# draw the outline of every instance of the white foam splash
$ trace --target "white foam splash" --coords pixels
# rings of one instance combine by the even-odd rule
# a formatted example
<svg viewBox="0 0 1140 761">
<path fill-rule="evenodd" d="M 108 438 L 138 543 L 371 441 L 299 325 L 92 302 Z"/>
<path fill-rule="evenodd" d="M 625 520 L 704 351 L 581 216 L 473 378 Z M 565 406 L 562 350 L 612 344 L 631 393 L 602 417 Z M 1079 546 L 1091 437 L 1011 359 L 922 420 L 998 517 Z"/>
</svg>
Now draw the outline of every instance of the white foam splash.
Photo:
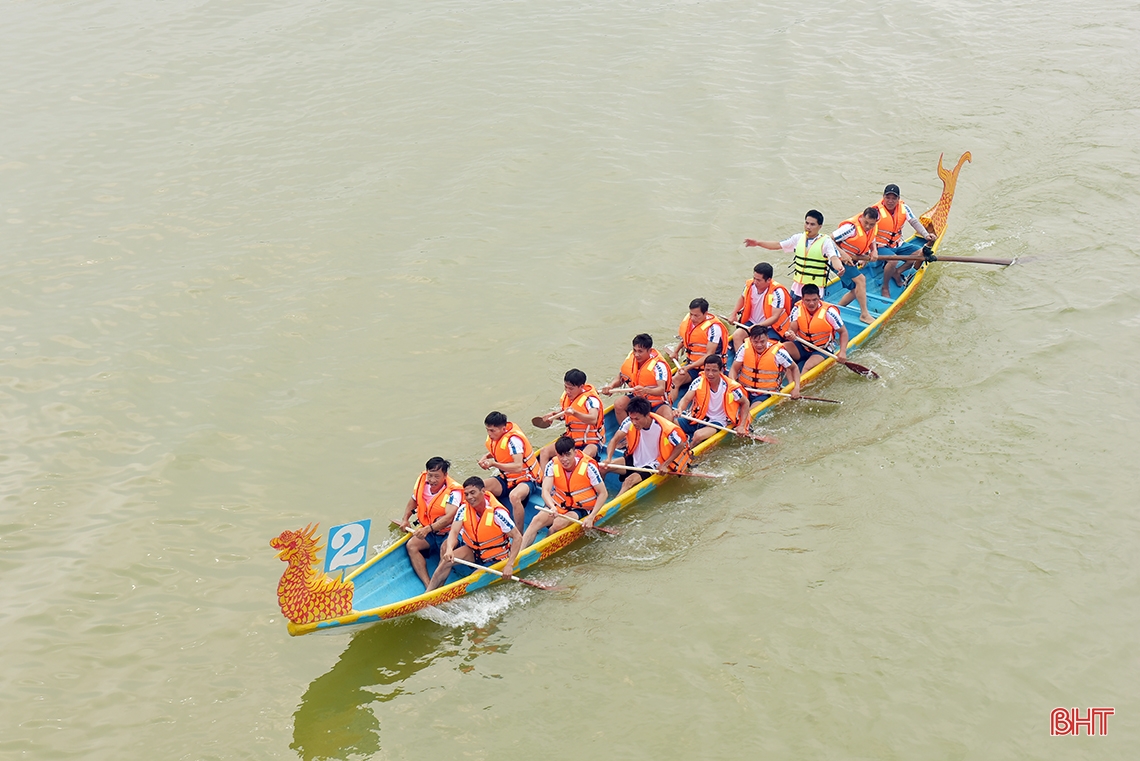
<svg viewBox="0 0 1140 761">
<path fill-rule="evenodd" d="M 975 251 L 981 251 L 992 246 L 996 245 L 996 241 L 993 240 L 976 243 L 973 247 Z"/>
<path fill-rule="evenodd" d="M 530 596 L 518 583 L 512 583 L 511 587 L 497 587 L 492 590 L 482 590 L 465 597 L 423 610 L 416 613 L 421 617 L 446 627 L 485 626 L 494 618 L 500 615 L 513 605 L 527 601 Z"/>
</svg>

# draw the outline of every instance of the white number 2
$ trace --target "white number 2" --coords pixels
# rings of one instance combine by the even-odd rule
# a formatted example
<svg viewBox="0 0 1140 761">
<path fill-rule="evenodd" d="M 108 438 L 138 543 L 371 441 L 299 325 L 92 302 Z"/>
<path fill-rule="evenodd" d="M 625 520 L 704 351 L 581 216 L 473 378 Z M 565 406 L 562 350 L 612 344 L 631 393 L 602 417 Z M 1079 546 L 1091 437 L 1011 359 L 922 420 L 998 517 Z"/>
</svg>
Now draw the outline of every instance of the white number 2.
<svg viewBox="0 0 1140 761">
<path fill-rule="evenodd" d="M 337 526 L 330 530 L 328 544 L 331 550 L 337 551 L 329 560 L 326 567 L 326 572 L 330 572 L 355 565 L 360 563 L 365 559 L 368 528 L 365 524 L 371 521 L 362 521 Z"/>
</svg>

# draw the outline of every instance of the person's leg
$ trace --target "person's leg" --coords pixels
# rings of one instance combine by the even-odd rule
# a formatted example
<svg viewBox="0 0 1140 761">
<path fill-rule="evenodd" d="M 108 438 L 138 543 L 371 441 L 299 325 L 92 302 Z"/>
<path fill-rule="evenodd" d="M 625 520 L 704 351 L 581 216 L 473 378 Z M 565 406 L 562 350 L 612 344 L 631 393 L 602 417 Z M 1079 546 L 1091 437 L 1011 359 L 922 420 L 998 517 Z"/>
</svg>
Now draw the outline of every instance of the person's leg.
<svg viewBox="0 0 1140 761">
<path fill-rule="evenodd" d="M 735 353 L 739 354 L 744 343 L 747 339 L 748 335 L 748 331 L 743 328 L 737 328 L 732 335 L 732 343 Z"/>
<path fill-rule="evenodd" d="M 554 516 L 550 513 L 539 511 L 535 518 L 531 522 L 523 536 L 522 543 L 522 549 L 524 549 L 532 544 L 540 530 L 550 525 L 554 520 Z"/>
<path fill-rule="evenodd" d="M 427 573 L 426 554 L 430 549 L 430 545 L 426 539 L 413 536 L 409 538 L 405 545 L 409 558 L 409 560 L 416 574 L 424 584 L 426 589 L 431 579 Z"/>
<path fill-rule="evenodd" d="M 678 371 L 673 377 L 673 387 L 671 399 L 671 404 L 676 404 L 680 391 L 682 386 L 691 382 L 692 378 L 687 371 Z"/>
<path fill-rule="evenodd" d="M 531 493 L 532 482 L 523 482 L 518 484 L 510 491 L 509 498 L 512 508 L 512 516 L 516 525 L 522 531 L 525 525 L 525 509 L 526 503 Z"/>
<path fill-rule="evenodd" d="M 700 428 L 692 435 L 691 442 L 691 446 L 695 446 L 711 437 L 714 434 L 718 432 L 716 429 L 706 426 Z"/>
<path fill-rule="evenodd" d="M 801 372 L 804 373 L 818 365 L 829 358 L 818 352 L 812 352 L 810 357 L 805 362 Z"/>
<path fill-rule="evenodd" d="M 454 564 L 448 561 L 441 556 L 440 563 L 427 586 L 426 591 L 432 591 L 445 583 L 452 569 Z M 455 549 L 453 553 L 454 557 L 468 561 L 473 561 L 474 557 L 473 551 L 465 545 L 463 545 Z"/>
<path fill-rule="evenodd" d="M 618 396 L 614 403 L 614 412 L 616 420 L 619 424 L 625 421 L 628 414 L 626 411 L 629 403 L 632 397 L 629 394 Z"/>
<path fill-rule="evenodd" d="M 630 472 L 623 478 L 621 487 L 618 493 L 620 495 L 639 484 L 642 480 L 642 474 L 638 472 Z"/>
<path fill-rule="evenodd" d="M 539 458 L 538 462 L 539 466 L 539 473 L 544 473 L 546 466 L 550 459 L 554 457 L 556 453 L 555 447 L 553 443 L 543 446 L 539 451 Z"/>
<path fill-rule="evenodd" d="M 494 476 L 483 479 L 484 488 L 492 493 L 497 498 L 501 499 L 506 495 L 505 482 L 500 476 Z"/>
</svg>

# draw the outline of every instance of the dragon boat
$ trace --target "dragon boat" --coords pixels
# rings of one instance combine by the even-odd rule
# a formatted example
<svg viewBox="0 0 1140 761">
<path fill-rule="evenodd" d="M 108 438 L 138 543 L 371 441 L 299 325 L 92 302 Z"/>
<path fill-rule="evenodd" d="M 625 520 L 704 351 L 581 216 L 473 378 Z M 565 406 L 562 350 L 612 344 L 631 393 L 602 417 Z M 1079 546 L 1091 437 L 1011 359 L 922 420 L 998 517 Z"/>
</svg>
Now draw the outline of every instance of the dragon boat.
<svg viewBox="0 0 1140 761">
<path fill-rule="evenodd" d="M 343 578 L 332 578 L 315 569 L 320 549 L 314 525 L 297 531 L 285 531 L 269 543 L 288 565 L 278 587 L 278 601 L 288 622 L 288 632 L 294 636 L 318 632 L 349 631 L 451 601 L 504 580 L 492 572 L 504 566 L 503 560 L 484 570 L 473 570 L 457 565 L 445 584 L 427 593 L 411 565 L 404 547 L 409 534 L 403 533 L 386 547 L 376 547 L 376 554 Z M 839 307 L 847 326 L 862 326 L 862 331 L 849 337 L 848 356 L 860 350 L 916 292 L 943 238 L 960 167 L 972 157 L 966 151 L 951 171 L 943 167 L 940 155 L 937 170 L 944 187 L 938 202 L 920 217 L 925 227 L 937 236 L 924 259 L 916 262 L 916 270 L 902 288 L 892 283 L 889 298 L 879 297 L 882 268 L 866 267 L 868 307 L 875 320 L 867 326 L 860 322 L 857 305 Z M 586 531 L 575 523 L 552 535 L 544 528 L 533 544 L 517 555 L 515 574 L 522 574 L 581 539 Z M 596 524 L 601 526 L 627 513 L 665 483 L 669 476 L 653 475 L 628 491 L 606 502 L 599 514 Z M 696 461 L 731 434 L 720 431 L 692 449 Z M 836 365 L 836 359 L 828 359 L 802 375 L 801 386 L 809 383 Z M 752 411 L 753 422 L 784 401 L 785 397 L 771 396 Z M 824 300 L 836 305 L 845 291 L 835 278 L 825 288 Z M 612 406 L 605 411 L 607 442 L 618 429 Z M 532 495 L 526 507 L 527 524 L 543 504 L 540 495 Z M 620 486 L 616 473 L 608 473 L 605 482 L 610 494 L 616 494 Z M 428 558 L 428 574 L 433 573 L 439 557 Z"/>
</svg>

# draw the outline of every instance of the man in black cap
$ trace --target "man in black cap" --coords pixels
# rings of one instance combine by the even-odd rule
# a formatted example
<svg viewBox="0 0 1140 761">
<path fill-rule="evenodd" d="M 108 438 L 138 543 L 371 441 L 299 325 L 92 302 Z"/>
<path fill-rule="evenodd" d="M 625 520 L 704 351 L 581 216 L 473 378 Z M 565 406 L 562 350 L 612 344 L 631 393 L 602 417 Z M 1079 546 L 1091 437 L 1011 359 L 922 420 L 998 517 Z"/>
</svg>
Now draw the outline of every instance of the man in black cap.
<svg viewBox="0 0 1140 761">
<path fill-rule="evenodd" d="M 899 186 L 892 183 L 885 186 L 882 199 L 875 207 L 879 212 L 877 240 L 879 255 L 907 255 L 919 250 L 923 244 L 916 241 L 902 243 L 903 225 L 908 222 L 918 234 L 928 242 L 933 242 L 937 236 L 925 228 L 919 219 L 901 199 Z M 905 284 L 901 276 L 913 265 L 909 262 L 899 262 L 891 261 L 885 263 L 881 293 L 883 297 L 890 298 L 890 284 L 893 280 L 900 288 Z"/>
</svg>

